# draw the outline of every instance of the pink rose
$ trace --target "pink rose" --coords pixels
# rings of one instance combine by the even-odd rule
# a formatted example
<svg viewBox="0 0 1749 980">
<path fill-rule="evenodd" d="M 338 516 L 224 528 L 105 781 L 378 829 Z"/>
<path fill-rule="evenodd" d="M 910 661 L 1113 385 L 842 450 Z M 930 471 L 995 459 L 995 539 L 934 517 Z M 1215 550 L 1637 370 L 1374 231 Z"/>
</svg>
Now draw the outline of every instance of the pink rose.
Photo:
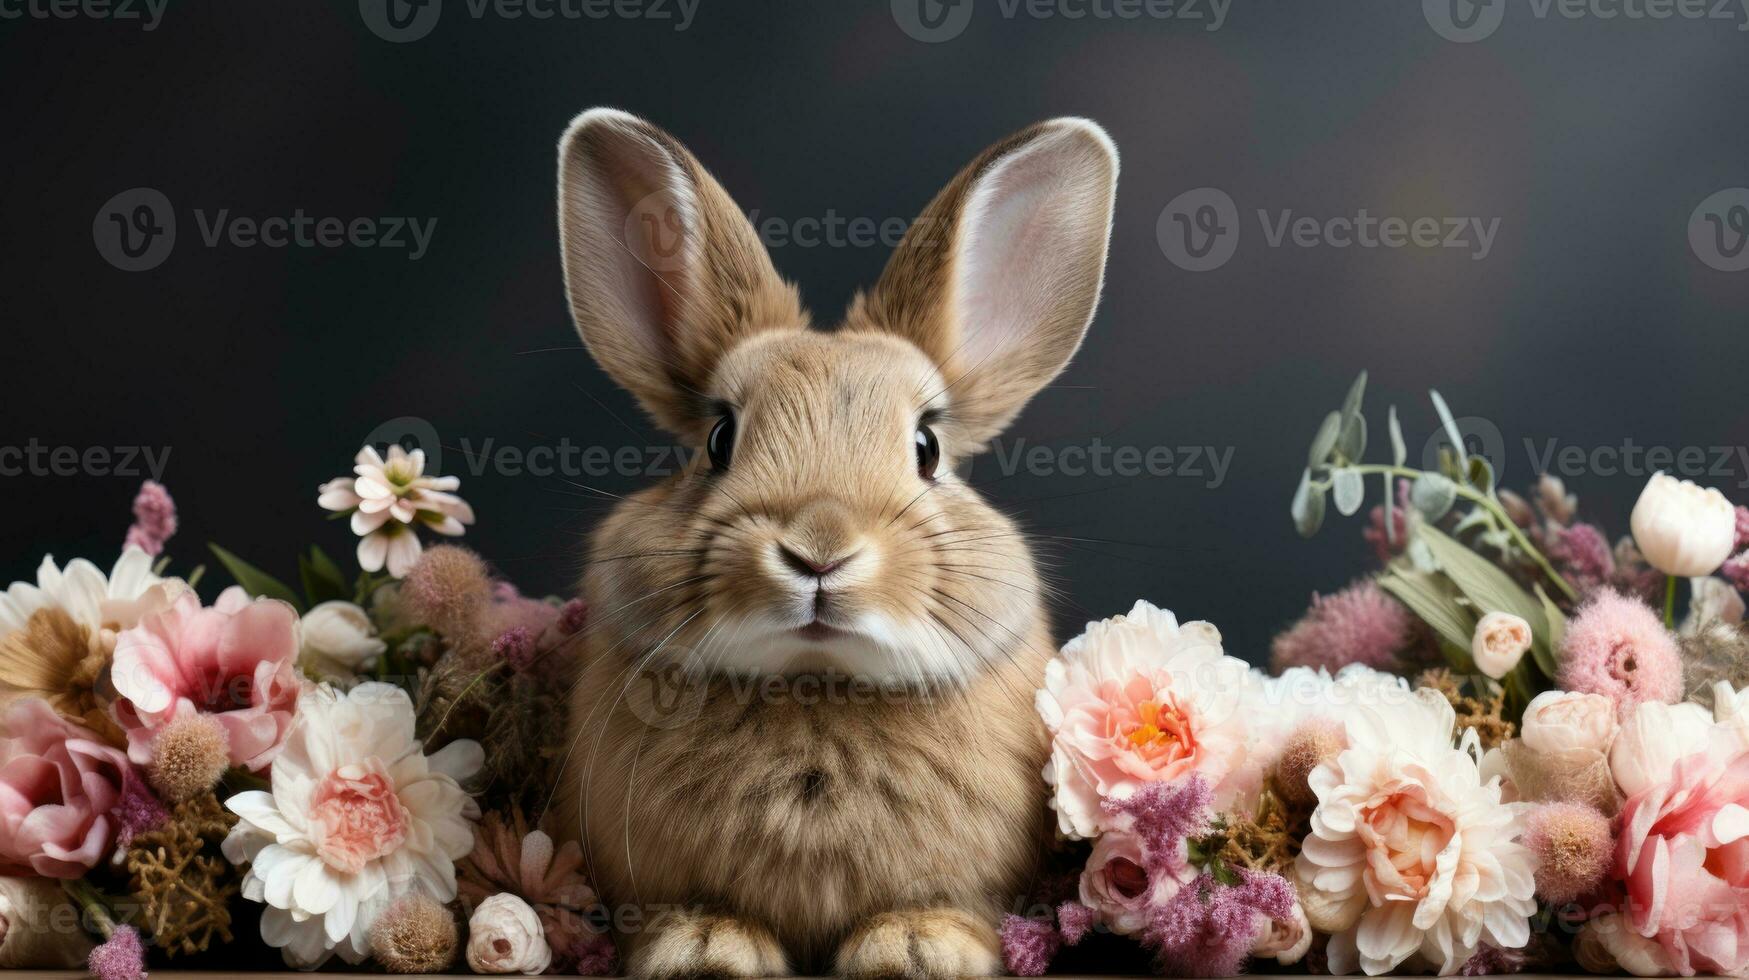
<svg viewBox="0 0 1749 980">
<path fill-rule="evenodd" d="M 0 741 L 0 873 L 68 879 L 79 878 L 110 853 L 117 825 L 109 815 L 121 798 L 125 781 L 133 778 L 126 755 L 102 742 L 96 734 L 64 719 L 44 701 L 30 697 L 15 702 L 8 708 Z"/>
<path fill-rule="evenodd" d="M 1638 935 L 1661 945 L 1675 971 L 1687 977 L 1695 973 L 1740 974 L 1749 968 L 1749 753 L 1726 732 L 1707 748 L 1678 761 L 1662 781 L 1629 798 L 1622 810 L 1615 873 L 1627 890 L 1625 917 Z"/>
<path fill-rule="evenodd" d="M 1079 900 L 1098 914 L 1100 920 L 1115 934 L 1128 935 L 1138 932 L 1147 924 L 1150 908 L 1160 908 L 1187 883 L 1195 878 L 1196 872 L 1183 854 L 1174 863 L 1174 873 L 1158 875 L 1158 880 L 1150 881 L 1141 839 L 1126 831 L 1112 829 L 1098 839 L 1079 881 Z"/>
<path fill-rule="evenodd" d="M 1498 680 L 1514 669 L 1532 644 L 1533 638 L 1530 626 L 1523 618 L 1506 612 L 1494 611 L 1483 616 L 1477 624 L 1472 637 L 1472 657 L 1477 669 L 1491 678 Z"/>
<path fill-rule="evenodd" d="M 290 729 L 304 683 L 295 666 L 299 645 L 298 615 L 288 603 L 264 598 L 251 601 L 239 587 L 226 590 L 212 608 L 202 608 L 196 596 L 185 593 L 167 610 L 145 617 L 139 625 L 118 635 L 111 676 L 118 697 L 115 707 L 118 722 L 128 735 L 128 756 L 139 765 L 150 762 L 154 737 L 177 717 L 193 712 L 211 716 L 227 734 L 230 763 L 258 771 L 270 764 Z"/>
</svg>

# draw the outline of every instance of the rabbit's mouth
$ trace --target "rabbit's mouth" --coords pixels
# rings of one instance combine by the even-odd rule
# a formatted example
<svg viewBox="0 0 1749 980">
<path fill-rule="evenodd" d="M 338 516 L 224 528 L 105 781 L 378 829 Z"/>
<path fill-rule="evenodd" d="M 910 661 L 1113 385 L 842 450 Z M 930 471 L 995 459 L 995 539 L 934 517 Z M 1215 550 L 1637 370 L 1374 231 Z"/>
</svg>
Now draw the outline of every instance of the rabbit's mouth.
<svg viewBox="0 0 1749 980">
<path fill-rule="evenodd" d="M 851 636 L 849 632 L 816 619 L 796 629 L 795 634 L 804 639 L 815 642 L 827 642 Z"/>
</svg>

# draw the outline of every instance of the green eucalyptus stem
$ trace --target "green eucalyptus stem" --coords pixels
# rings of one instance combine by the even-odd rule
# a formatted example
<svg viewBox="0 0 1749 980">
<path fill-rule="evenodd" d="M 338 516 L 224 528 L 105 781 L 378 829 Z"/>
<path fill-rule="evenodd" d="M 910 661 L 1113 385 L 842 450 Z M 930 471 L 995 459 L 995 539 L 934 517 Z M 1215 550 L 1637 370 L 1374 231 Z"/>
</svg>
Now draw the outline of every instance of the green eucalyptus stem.
<svg viewBox="0 0 1749 980">
<path fill-rule="evenodd" d="M 1674 630 L 1676 626 L 1675 617 L 1675 605 L 1677 580 L 1675 575 L 1667 575 L 1664 608 L 1664 621 L 1667 628 Z"/>
<path fill-rule="evenodd" d="M 92 886 L 82 879 L 62 879 L 62 889 L 80 910 L 84 919 L 106 940 L 113 935 L 116 923 L 101 894 Z"/>
<path fill-rule="evenodd" d="M 1491 495 L 1483 493 L 1466 484 L 1453 481 L 1457 495 L 1489 511 L 1508 532 L 1517 546 L 1531 558 L 1550 581 L 1554 584 L 1570 599 L 1578 599 L 1577 593 L 1553 567 Z M 1356 464 L 1343 467 L 1365 475 L 1382 474 L 1418 480 L 1425 473 L 1408 467 L 1382 464 Z"/>
</svg>

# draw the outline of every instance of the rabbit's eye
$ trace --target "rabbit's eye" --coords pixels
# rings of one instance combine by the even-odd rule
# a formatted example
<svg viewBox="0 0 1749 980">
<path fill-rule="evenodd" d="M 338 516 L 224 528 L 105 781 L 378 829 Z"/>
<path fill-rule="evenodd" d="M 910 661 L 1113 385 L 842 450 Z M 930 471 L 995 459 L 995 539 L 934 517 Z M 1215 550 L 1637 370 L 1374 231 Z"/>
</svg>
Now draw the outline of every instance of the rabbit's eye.
<svg viewBox="0 0 1749 980">
<path fill-rule="evenodd" d="M 726 471 L 730 464 L 736 432 L 735 420 L 733 414 L 726 414 L 714 424 L 707 438 L 707 453 L 714 469 L 718 471 Z"/>
<path fill-rule="evenodd" d="M 919 475 L 926 480 L 933 480 L 940 461 L 940 447 L 934 431 L 928 424 L 920 424 L 914 433 L 914 439 Z"/>
</svg>

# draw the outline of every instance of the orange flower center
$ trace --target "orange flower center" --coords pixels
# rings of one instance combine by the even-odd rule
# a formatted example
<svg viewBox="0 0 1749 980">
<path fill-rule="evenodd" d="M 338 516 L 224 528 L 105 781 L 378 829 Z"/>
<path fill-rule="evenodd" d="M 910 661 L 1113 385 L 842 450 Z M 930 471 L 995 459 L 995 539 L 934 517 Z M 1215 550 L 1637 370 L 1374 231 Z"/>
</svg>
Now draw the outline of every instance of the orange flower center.
<svg viewBox="0 0 1749 980">
<path fill-rule="evenodd" d="M 1146 756 L 1168 755 L 1187 750 L 1195 743 L 1188 720 L 1175 703 L 1169 699 L 1163 703 L 1152 700 L 1141 701 L 1135 707 L 1135 720 L 1124 723 L 1120 729 L 1120 734 L 1134 750 Z"/>
</svg>

